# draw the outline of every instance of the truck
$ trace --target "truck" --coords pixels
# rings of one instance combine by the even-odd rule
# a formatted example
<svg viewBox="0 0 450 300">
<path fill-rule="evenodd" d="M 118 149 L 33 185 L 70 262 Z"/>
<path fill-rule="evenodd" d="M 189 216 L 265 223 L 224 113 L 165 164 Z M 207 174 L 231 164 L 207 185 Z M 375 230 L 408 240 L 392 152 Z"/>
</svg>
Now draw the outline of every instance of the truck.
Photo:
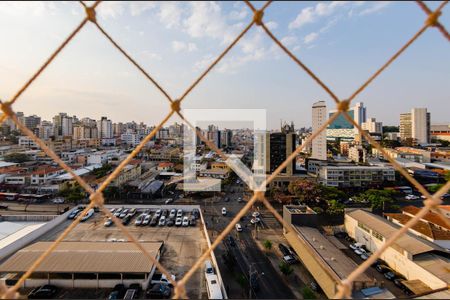
<svg viewBox="0 0 450 300">
<path fill-rule="evenodd" d="M 173 287 L 172 283 L 170 282 L 164 274 L 159 273 L 155 273 L 152 277 L 151 280 L 151 284 L 159 284 L 159 283 L 168 285 L 169 287 Z M 172 274 L 171 273 L 171 277 L 174 282 L 176 281 L 176 276 Z"/>
</svg>

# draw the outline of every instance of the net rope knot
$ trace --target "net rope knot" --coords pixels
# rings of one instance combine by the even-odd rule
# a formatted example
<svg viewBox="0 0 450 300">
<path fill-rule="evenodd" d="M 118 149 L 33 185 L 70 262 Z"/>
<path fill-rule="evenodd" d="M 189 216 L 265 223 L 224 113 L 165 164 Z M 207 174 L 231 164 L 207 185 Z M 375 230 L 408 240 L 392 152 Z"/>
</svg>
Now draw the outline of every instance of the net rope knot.
<svg viewBox="0 0 450 300">
<path fill-rule="evenodd" d="M 171 107 L 172 111 L 177 112 L 177 114 L 180 110 L 181 101 L 180 100 L 176 100 L 171 103 Z"/>
<path fill-rule="evenodd" d="M 423 201 L 424 205 L 425 206 L 430 209 L 442 204 L 442 200 L 441 199 L 436 197 L 437 196 L 433 196 Z"/>
<path fill-rule="evenodd" d="M 10 117 L 14 115 L 14 113 L 12 109 L 11 103 L 7 101 L 8 102 L 1 102 L 0 100 L 0 108 L 4 113 L 5 114 Z"/>
<path fill-rule="evenodd" d="M 430 13 L 425 23 L 426 23 L 427 26 L 437 26 L 438 22 L 438 19 L 441 14 L 441 11 L 435 11 L 437 12 Z"/>
<path fill-rule="evenodd" d="M 262 191 L 254 191 L 254 194 L 256 198 L 260 201 L 263 201 L 265 197 L 264 196 L 264 192 Z"/>
<path fill-rule="evenodd" d="M 264 14 L 263 10 L 255 10 L 253 17 L 253 21 L 259 26 L 263 25 L 262 24 L 262 19 Z"/>
<path fill-rule="evenodd" d="M 340 101 L 337 105 L 337 107 L 338 111 L 343 112 L 348 111 L 350 103 L 348 100 L 344 100 Z"/>
<path fill-rule="evenodd" d="M 104 202 L 103 192 L 96 192 L 92 194 L 91 194 L 89 198 L 91 201 L 92 202 L 98 206 L 103 206 Z"/>
<path fill-rule="evenodd" d="M 96 12 L 94 7 L 86 7 L 85 9 L 88 20 L 94 23 L 96 22 Z"/>
</svg>

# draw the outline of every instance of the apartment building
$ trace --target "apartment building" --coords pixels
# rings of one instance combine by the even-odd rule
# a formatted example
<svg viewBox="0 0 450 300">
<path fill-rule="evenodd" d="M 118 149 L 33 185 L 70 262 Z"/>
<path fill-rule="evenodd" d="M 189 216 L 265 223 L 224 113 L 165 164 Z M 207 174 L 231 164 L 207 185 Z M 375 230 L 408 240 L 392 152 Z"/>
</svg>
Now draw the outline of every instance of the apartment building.
<svg viewBox="0 0 450 300">
<path fill-rule="evenodd" d="M 343 187 L 365 187 L 375 185 L 380 185 L 387 181 L 395 181 L 395 171 L 393 167 L 367 166 L 321 166 L 318 173 L 320 182 L 326 186 Z"/>
</svg>

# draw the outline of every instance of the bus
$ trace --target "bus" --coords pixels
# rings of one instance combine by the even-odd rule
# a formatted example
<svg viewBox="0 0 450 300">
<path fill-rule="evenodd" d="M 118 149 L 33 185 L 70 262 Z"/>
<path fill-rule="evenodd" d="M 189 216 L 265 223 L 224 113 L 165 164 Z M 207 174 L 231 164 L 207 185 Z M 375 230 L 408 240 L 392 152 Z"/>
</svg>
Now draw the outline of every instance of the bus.
<svg viewBox="0 0 450 300">
<path fill-rule="evenodd" d="M 208 299 L 223 299 L 223 297 L 220 285 L 216 274 L 213 274 L 205 273 L 205 275 L 207 283 L 206 287 L 207 289 Z"/>
<path fill-rule="evenodd" d="M 395 187 L 388 187 L 385 189 L 390 190 L 388 189 L 393 190 L 400 192 L 401 192 L 407 195 L 413 194 L 413 191 L 411 187 L 407 186 L 399 186 Z"/>
<path fill-rule="evenodd" d="M 12 201 L 17 200 L 17 199 L 19 195 L 18 193 L 14 193 L 0 192 L 0 200 L 5 200 Z"/>
</svg>

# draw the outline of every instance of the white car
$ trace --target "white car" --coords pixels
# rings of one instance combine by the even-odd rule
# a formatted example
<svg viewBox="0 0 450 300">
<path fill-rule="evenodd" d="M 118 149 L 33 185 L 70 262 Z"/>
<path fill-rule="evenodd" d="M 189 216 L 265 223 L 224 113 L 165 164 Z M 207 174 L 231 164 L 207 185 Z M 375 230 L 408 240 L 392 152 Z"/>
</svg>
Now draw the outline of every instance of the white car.
<svg viewBox="0 0 450 300">
<path fill-rule="evenodd" d="M 240 225 L 238 222 L 235 226 L 237 232 L 242 232 L 242 230 L 243 230 L 241 225 Z"/>
<path fill-rule="evenodd" d="M 177 219 L 179 217 L 180 219 L 183 215 L 183 210 L 182 209 L 178 209 L 177 213 L 176 217 L 177 215 Z"/>
<path fill-rule="evenodd" d="M 253 218 L 250 220 L 251 224 L 256 224 L 260 222 L 260 218 L 256 217 L 254 218 Z"/>
<path fill-rule="evenodd" d="M 353 250 L 359 249 L 362 245 L 361 243 L 353 243 L 355 244 L 350 244 L 349 247 Z"/>
<path fill-rule="evenodd" d="M 129 210 L 130 209 L 126 209 L 122 210 L 122 211 L 119 216 L 119 218 L 123 218 L 128 214 Z"/>
<path fill-rule="evenodd" d="M 158 224 L 160 226 L 164 226 L 166 224 L 166 220 L 165 216 L 161 216 L 161 217 Z"/>
<path fill-rule="evenodd" d="M 92 208 L 88 210 L 84 215 L 81 220 L 81 222 L 84 222 L 90 218 L 94 213 L 94 209 Z"/>
<path fill-rule="evenodd" d="M 176 213 L 177 213 L 176 209 L 171 209 L 170 213 L 169 214 L 169 218 L 175 218 L 176 217 Z"/>
<path fill-rule="evenodd" d="M 135 226 L 138 226 L 142 225 L 143 219 L 144 221 L 145 216 L 146 215 L 142 214 L 138 216 L 135 221 Z"/>
<path fill-rule="evenodd" d="M 161 216 L 162 212 L 161 208 L 160 210 L 159 208 L 155 213 L 155 217 L 159 218 Z"/>
<path fill-rule="evenodd" d="M 183 227 L 188 227 L 189 225 L 189 220 L 187 216 L 186 215 L 183 219 L 182 224 Z"/>
<path fill-rule="evenodd" d="M 368 253 L 364 253 L 360 255 L 361 259 L 366 260 L 369 258 L 370 254 Z"/>
<path fill-rule="evenodd" d="M 146 214 L 142 222 L 143 227 L 144 226 L 148 225 L 151 219 L 151 216 L 147 214 Z"/>
<path fill-rule="evenodd" d="M 415 200 L 419 199 L 419 197 L 415 195 L 411 195 L 413 194 L 405 196 L 405 199 L 408 200 Z"/>
<path fill-rule="evenodd" d="M 52 200 L 52 203 L 57 204 L 63 204 L 65 200 L 62 198 L 56 198 Z"/>
<path fill-rule="evenodd" d="M 182 224 L 182 218 L 181 217 L 177 217 L 176 219 L 175 226 L 181 226 Z"/>
<path fill-rule="evenodd" d="M 252 213 L 252 217 L 254 217 L 255 218 L 260 216 L 260 213 L 256 211 Z"/>
<path fill-rule="evenodd" d="M 221 211 L 223 216 L 226 216 L 227 212 L 226 208 L 224 206 Z"/>
<path fill-rule="evenodd" d="M 366 253 L 366 251 L 365 250 L 361 248 L 358 248 L 353 251 L 358 255 L 361 255 Z"/>
<path fill-rule="evenodd" d="M 174 199 L 170 198 L 166 200 L 165 203 L 166 205 L 174 201 L 172 200 Z"/>
</svg>

